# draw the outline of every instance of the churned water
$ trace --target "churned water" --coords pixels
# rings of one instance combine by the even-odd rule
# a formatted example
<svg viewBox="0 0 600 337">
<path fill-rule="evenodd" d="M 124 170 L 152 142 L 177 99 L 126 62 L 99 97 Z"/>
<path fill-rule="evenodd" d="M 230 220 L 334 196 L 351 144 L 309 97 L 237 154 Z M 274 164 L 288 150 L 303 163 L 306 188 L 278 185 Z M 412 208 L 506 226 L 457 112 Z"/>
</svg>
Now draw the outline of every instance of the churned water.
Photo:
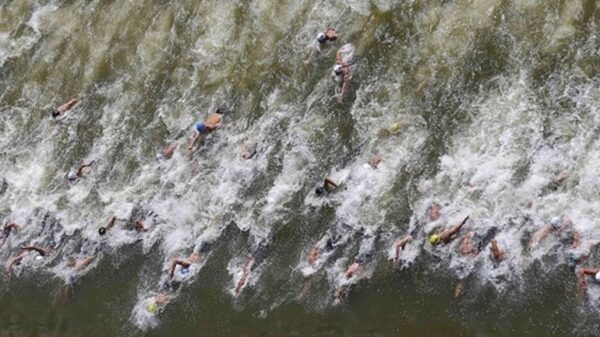
<svg viewBox="0 0 600 337">
<path fill-rule="evenodd" d="M 0 336 L 599 336 L 600 287 L 589 275 L 587 288 L 577 296 L 579 270 L 599 267 L 600 217 L 600 3 L 596 0 L 474 0 L 216 1 L 0 0 L 0 219 L 22 226 L 9 234 L 0 250 L 0 259 L 7 267 L 27 244 L 53 248 L 43 259 L 28 253 L 2 277 L 0 289 Z M 223 106 L 227 111 L 219 128 L 201 140 L 192 155 L 186 151 L 196 124 Z M 348 90 L 343 96 L 331 76 L 337 50 L 343 47 L 351 74 Z M 442 245 L 430 245 L 428 236 L 461 221 L 470 218 L 452 242 Z M 340 38 L 315 52 L 316 35 L 331 26 L 338 30 Z M 51 111 L 74 96 L 81 103 L 56 121 Z M 315 190 L 327 176 L 340 185 L 334 192 L 317 197 Z M 75 184 L 67 181 L 67 173 L 92 160 L 96 161 Z M 506 254 L 501 262 L 494 261 L 489 252 L 492 238 Z M 170 160 L 156 160 L 166 144 L 179 144 Z M 396 258 L 395 242 L 408 233 L 413 237 Z M 170 281 L 172 260 L 192 258 L 190 267 L 177 266 Z M 101 237 L 97 231 L 114 215 L 117 223 Z M 472 234 L 475 249 L 465 255 L 463 239 Z M 249 161 L 242 158 L 243 147 L 257 150 Z M 351 277 L 344 272 L 357 261 L 359 268 Z M 556 216 L 564 223 L 558 230 L 549 225 Z M 142 220 L 147 230 L 135 231 L 135 220 Z M 375 158 L 382 159 L 377 168 L 367 164 Z"/>
</svg>

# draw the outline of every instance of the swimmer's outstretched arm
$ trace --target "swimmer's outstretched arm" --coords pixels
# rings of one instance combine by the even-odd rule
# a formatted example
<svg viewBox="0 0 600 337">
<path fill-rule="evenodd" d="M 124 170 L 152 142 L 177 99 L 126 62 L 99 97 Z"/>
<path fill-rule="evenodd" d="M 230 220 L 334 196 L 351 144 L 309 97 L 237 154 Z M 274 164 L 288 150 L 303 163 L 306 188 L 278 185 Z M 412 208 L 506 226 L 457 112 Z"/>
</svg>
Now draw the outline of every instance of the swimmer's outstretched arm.
<svg viewBox="0 0 600 337">
<path fill-rule="evenodd" d="M 553 227 L 550 225 L 546 225 L 541 229 L 534 233 L 529 243 L 530 248 L 534 247 L 535 246 L 540 242 L 546 238 L 553 230 Z"/>
<path fill-rule="evenodd" d="M 336 53 L 336 62 L 341 65 L 343 62 L 340 50 L 339 49 Z"/>
<path fill-rule="evenodd" d="M 441 240 L 445 242 L 446 243 L 452 239 L 452 236 L 460 231 L 460 230 L 465 224 L 469 219 L 468 215 L 461 223 L 455 226 L 449 228 L 439 234 Z"/>
<path fill-rule="evenodd" d="M 10 276 L 12 269 L 15 266 L 13 265 L 19 264 L 22 260 L 28 253 L 29 252 L 23 252 L 17 256 L 12 258 L 8 260 L 6 268 L 7 270 L 7 274 Z"/>
<path fill-rule="evenodd" d="M 400 251 L 403 250 L 408 243 L 413 240 L 413 237 L 409 234 L 410 235 L 406 235 L 396 242 L 395 247 L 395 261 L 398 262 L 399 260 Z"/>
<path fill-rule="evenodd" d="M 331 187 L 332 188 L 337 188 L 338 186 L 333 180 L 328 177 L 324 179 L 324 187 L 327 188 Z"/>
<path fill-rule="evenodd" d="M 60 113 L 64 113 L 72 109 L 78 105 L 80 101 L 77 97 L 74 97 L 67 102 L 57 108 L 57 109 Z"/>
<path fill-rule="evenodd" d="M 245 263 L 242 278 L 241 276 L 240 280 L 237 285 L 235 291 L 236 296 L 238 296 L 243 286 L 244 286 L 248 279 L 250 275 L 252 267 L 254 263 L 254 258 L 250 257 L 248 261 Z"/>
<path fill-rule="evenodd" d="M 87 163 L 85 163 L 80 166 L 77 171 L 77 177 L 82 177 L 83 175 L 83 171 L 84 169 L 92 166 L 95 162 L 95 160 L 93 160 L 86 164 Z"/>
<path fill-rule="evenodd" d="M 110 219 L 106 226 L 105 227 L 106 229 L 110 229 L 110 228 L 114 227 L 115 223 L 116 223 L 117 217 L 113 215 Z"/>
<path fill-rule="evenodd" d="M 318 249 L 319 242 L 318 242 L 314 244 L 313 244 L 310 251 L 308 258 L 308 262 L 310 265 L 314 265 L 314 264 L 318 259 L 320 255 L 319 248 Z"/>
<path fill-rule="evenodd" d="M 35 245 L 32 245 L 28 246 L 23 246 L 22 245 L 21 250 L 26 251 L 35 251 L 39 253 L 40 255 L 44 256 L 48 254 L 49 254 L 52 249 L 52 248 L 49 247 L 45 248 Z"/>
<path fill-rule="evenodd" d="M 505 253 L 498 245 L 496 240 L 492 238 L 491 243 L 490 250 L 492 253 L 493 260 L 497 262 L 501 262 L 505 257 Z"/>
<path fill-rule="evenodd" d="M 88 266 L 94 261 L 95 257 L 93 256 L 88 256 L 77 262 L 75 269 L 76 271 L 80 271 L 84 269 Z"/>
<path fill-rule="evenodd" d="M 188 147 L 188 150 L 191 151 L 192 151 L 193 148 L 198 141 L 200 139 L 201 135 L 200 133 L 195 133 L 197 134 L 193 137 L 192 141 Z"/>
<path fill-rule="evenodd" d="M 192 265 L 191 264 L 189 261 L 180 259 L 176 259 L 172 261 L 170 270 L 169 275 L 169 280 L 172 280 L 174 276 L 175 270 L 178 264 L 184 268 L 188 268 Z"/>
<path fill-rule="evenodd" d="M 586 275 L 596 275 L 600 270 L 596 268 L 592 269 L 586 268 L 584 268 L 579 271 L 578 286 L 578 292 L 580 296 L 584 295 L 587 288 Z"/>
</svg>

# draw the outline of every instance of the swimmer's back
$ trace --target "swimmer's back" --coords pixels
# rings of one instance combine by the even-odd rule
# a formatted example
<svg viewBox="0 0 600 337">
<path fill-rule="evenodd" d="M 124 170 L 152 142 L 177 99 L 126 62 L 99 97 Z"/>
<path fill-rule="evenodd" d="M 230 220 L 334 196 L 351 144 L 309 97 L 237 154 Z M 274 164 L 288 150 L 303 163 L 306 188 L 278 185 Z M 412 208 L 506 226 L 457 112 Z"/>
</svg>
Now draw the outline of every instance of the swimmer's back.
<svg viewBox="0 0 600 337">
<path fill-rule="evenodd" d="M 212 114 L 205 122 L 206 125 L 210 125 L 212 126 L 216 125 L 220 123 L 222 119 L 222 116 L 219 114 Z"/>
</svg>

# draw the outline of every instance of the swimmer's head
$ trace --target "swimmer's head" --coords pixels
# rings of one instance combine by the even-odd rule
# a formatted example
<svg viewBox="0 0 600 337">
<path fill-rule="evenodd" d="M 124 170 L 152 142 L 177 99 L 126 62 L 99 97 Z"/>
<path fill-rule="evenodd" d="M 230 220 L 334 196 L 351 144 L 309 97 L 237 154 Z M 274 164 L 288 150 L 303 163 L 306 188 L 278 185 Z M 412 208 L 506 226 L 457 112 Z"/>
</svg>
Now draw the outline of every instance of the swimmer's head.
<svg viewBox="0 0 600 337">
<path fill-rule="evenodd" d="M 195 128 L 198 133 L 202 133 L 205 129 L 205 127 L 204 123 L 200 122 L 198 122 L 195 126 Z"/>
<path fill-rule="evenodd" d="M 333 71 L 336 75 L 341 75 L 343 73 L 343 69 L 341 65 L 337 64 L 339 65 L 334 66 Z"/>
<path fill-rule="evenodd" d="M 55 110 L 52 111 L 51 114 L 53 118 L 58 118 L 56 117 L 60 116 L 60 112 L 59 111 L 55 109 Z"/>
<path fill-rule="evenodd" d="M 216 114 L 221 114 L 221 115 L 225 114 L 226 110 L 227 109 L 223 107 L 219 107 L 216 111 Z"/>
<path fill-rule="evenodd" d="M 315 193 L 317 196 L 321 196 L 323 195 L 325 191 L 323 187 L 320 186 L 315 189 Z"/>
<path fill-rule="evenodd" d="M 155 302 L 151 302 L 153 303 L 148 304 L 147 308 L 146 308 L 148 313 L 153 314 L 155 314 L 157 312 L 158 308 L 157 304 Z"/>
<path fill-rule="evenodd" d="M 189 273 L 190 271 L 189 267 L 185 268 L 181 268 L 180 271 L 181 275 L 185 275 Z"/>
<path fill-rule="evenodd" d="M 101 236 L 105 235 L 107 231 L 106 227 L 100 227 L 98 231 L 99 235 L 101 235 Z"/>
<path fill-rule="evenodd" d="M 556 230 L 558 230 L 560 228 L 561 222 L 559 217 L 553 217 L 550 221 L 550 225 Z"/>
<path fill-rule="evenodd" d="M 159 153 L 157 154 L 156 154 L 155 158 L 157 162 L 161 162 L 165 160 L 165 158 L 163 154 Z"/>
<path fill-rule="evenodd" d="M 72 182 L 73 181 L 77 180 L 77 174 L 75 172 L 71 171 L 70 171 L 67 176 L 68 180 Z"/>
<path fill-rule="evenodd" d="M 441 237 L 437 234 L 432 234 L 429 239 L 429 241 L 432 245 L 436 245 L 440 243 L 441 241 Z"/>
<path fill-rule="evenodd" d="M 317 40 L 320 44 L 324 44 L 327 40 L 327 39 L 324 33 L 319 33 L 317 36 Z"/>
</svg>

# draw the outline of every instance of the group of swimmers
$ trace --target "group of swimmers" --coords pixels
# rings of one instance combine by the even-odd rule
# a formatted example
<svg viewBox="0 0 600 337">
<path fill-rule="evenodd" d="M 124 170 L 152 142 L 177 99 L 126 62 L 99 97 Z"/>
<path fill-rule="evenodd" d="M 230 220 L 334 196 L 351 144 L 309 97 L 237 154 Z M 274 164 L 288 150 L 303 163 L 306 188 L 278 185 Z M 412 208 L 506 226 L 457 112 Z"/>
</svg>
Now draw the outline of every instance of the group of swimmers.
<svg viewBox="0 0 600 337">
<path fill-rule="evenodd" d="M 155 313 L 158 305 L 166 303 L 173 297 L 172 292 L 178 289 L 174 280 L 177 269 L 183 275 L 188 274 L 193 265 L 201 262 L 207 253 L 208 246 L 204 245 L 194 249 L 187 258 L 180 258 L 172 260 L 168 269 L 168 277 L 148 308 L 149 312 Z M 551 233 L 558 232 L 568 232 L 572 239 L 572 248 L 578 247 L 581 241 L 579 233 L 574 229 L 572 221 L 567 217 L 551 219 L 550 223 L 532 235 L 529 246 L 534 247 Z M 221 127 L 224 115 L 228 112 L 226 108 L 219 108 L 205 120 L 194 124 L 194 134 L 187 148 L 189 154 L 193 153 L 195 147 L 200 139 Z M 267 245 L 261 243 L 247 259 L 242 268 L 242 274 L 234 288 L 234 293 L 237 297 L 247 283 L 252 272 L 266 257 Z M 336 62 L 332 71 L 332 77 L 340 86 L 342 97 L 347 91 L 351 75 L 349 60 L 344 58 L 342 46 L 336 53 Z M 468 215 L 460 223 L 445 229 L 430 234 L 427 241 L 432 246 L 446 245 L 456 239 L 469 220 Z M 42 259 L 52 252 L 53 248 L 33 244 L 20 247 L 20 253 L 8 260 L 6 268 L 9 274 L 15 265 L 20 264 L 23 259 L 33 253 L 37 254 L 34 259 Z M 473 230 L 469 230 L 463 237 L 458 249 L 459 253 L 466 256 L 476 256 L 484 249 L 483 240 L 477 240 L 478 234 Z M 339 242 L 339 238 L 328 237 L 316 243 L 310 249 L 307 260 L 310 265 L 315 265 L 323 252 L 333 251 Z M 366 265 L 371 259 L 371 253 L 360 253 L 355 261 L 348 266 L 342 274 L 342 278 L 349 280 L 360 275 Z M 315 46 L 310 58 L 316 53 L 321 52 L 322 48 L 336 41 L 340 35 L 335 29 L 330 28 L 317 35 Z M 577 270 L 579 291 L 582 295 L 587 286 L 586 277 L 591 276 L 600 282 L 600 268 L 581 268 Z M 415 233 L 403 235 L 393 244 L 394 262 L 399 266 L 402 253 L 413 240 Z M 496 263 L 500 263 L 506 259 L 508 254 L 500 245 L 496 239 L 493 238 L 484 243 L 489 244 L 490 258 Z M 81 104 L 80 98 L 75 97 L 51 111 L 52 118 L 59 119 Z M 69 258 L 66 265 L 77 271 L 82 271 L 95 260 L 95 256 L 85 256 L 79 259 Z M 67 173 L 68 182 L 75 182 L 85 176 L 85 172 L 93 166 L 96 161 L 92 160 Z M 328 177 L 315 190 L 316 196 L 323 196 L 337 189 L 340 184 Z M 178 146 L 177 140 L 166 145 L 156 158 L 159 162 L 172 158 Z M 0 244 L 0 248 L 13 232 L 17 231 L 23 226 L 10 222 L 4 225 Z M 435 202 L 428 210 L 428 221 L 436 221 L 440 218 L 442 207 Z M 347 284 L 342 284 L 334 289 L 334 303 L 340 303 L 347 292 Z M 98 229 L 99 236 L 104 236 L 120 219 L 113 215 L 106 225 Z M 254 146 L 244 144 L 241 155 L 243 159 L 251 159 L 257 152 Z M 134 231 L 143 233 L 148 229 L 142 218 L 134 220 Z M 383 159 L 374 156 L 367 164 L 376 170 Z M 569 175 L 562 173 L 552 181 L 558 187 Z M 459 282 L 455 292 L 458 297 L 462 291 L 463 283 Z M 577 263 L 585 261 L 585 257 L 577 259 Z"/>
<path fill-rule="evenodd" d="M 572 250 L 566 254 L 567 263 L 571 268 L 575 268 L 578 280 L 578 293 L 583 296 L 587 286 L 586 277 L 591 276 L 600 283 L 600 268 L 584 268 L 579 266 L 586 261 L 600 242 L 596 241 L 591 242 L 588 250 L 582 253 L 580 248 L 582 243 L 581 235 L 575 228 L 572 220 L 567 215 L 560 217 L 552 217 L 549 222 L 531 234 L 527 241 L 526 250 L 533 250 L 550 235 L 556 235 L 563 246 Z M 498 265 L 509 257 L 509 253 L 501 245 L 496 238 L 496 228 L 490 228 L 483 233 L 479 233 L 474 229 L 467 230 L 457 246 L 458 253 L 463 256 L 470 257 L 477 257 L 485 248 L 489 249 L 489 257 L 494 265 Z M 400 268 L 402 261 L 402 254 L 415 238 L 426 223 L 441 220 L 443 207 L 437 203 L 432 203 L 428 209 L 425 220 L 418 220 L 416 228 L 408 234 L 401 236 L 392 246 L 394 264 Z M 342 282 L 334 289 L 334 303 L 340 303 L 347 292 L 351 279 L 359 280 L 364 269 L 365 265 L 370 260 L 368 255 L 363 252 L 341 275 Z M 449 244 L 456 239 L 467 226 L 470 216 L 466 216 L 460 223 L 446 228 L 435 230 L 427 235 L 426 241 L 432 248 Z M 324 238 L 312 245 L 307 257 L 308 264 L 316 267 L 324 253 L 328 254 L 342 244 L 339 237 L 333 237 L 329 232 Z M 328 176 L 315 190 L 316 196 L 322 196 L 337 190 L 340 184 Z M 547 189 L 554 192 L 569 176 L 568 172 L 561 172 L 552 180 Z M 464 285 L 464 279 L 460 279 L 455 289 L 455 295 L 458 299 L 462 293 Z M 381 158 L 375 157 L 367 163 L 374 169 L 381 163 Z M 531 218 L 525 215 L 521 224 L 532 223 Z M 511 219 L 510 223 L 515 226 L 520 226 Z"/>
</svg>

